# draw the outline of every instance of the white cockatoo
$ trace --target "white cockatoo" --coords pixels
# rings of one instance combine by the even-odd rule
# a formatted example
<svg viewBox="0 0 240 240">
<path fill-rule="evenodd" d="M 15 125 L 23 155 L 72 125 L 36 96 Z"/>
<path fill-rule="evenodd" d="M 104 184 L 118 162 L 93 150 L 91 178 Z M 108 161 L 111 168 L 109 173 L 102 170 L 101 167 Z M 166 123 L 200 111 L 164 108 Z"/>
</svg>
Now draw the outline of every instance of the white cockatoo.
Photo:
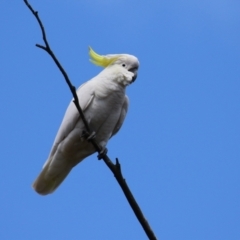
<svg viewBox="0 0 240 240">
<path fill-rule="evenodd" d="M 126 87 L 133 82 L 137 77 L 137 73 L 139 65 L 139 61 L 135 56 L 127 54 L 99 55 L 89 48 L 90 61 L 94 64 L 105 68 L 98 75 L 80 86 L 77 91 L 77 95 L 79 99 L 79 103 L 91 130 L 95 132 L 95 141 L 104 149 L 109 139 L 118 132 L 122 125 L 128 109 L 129 100 L 125 93 Z M 44 195 L 51 193 L 57 188 L 69 173 L 71 169 L 84 159 L 96 151 L 92 144 L 84 136 L 85 126 L 72 100 L 67 109 L 64 117 L 57 134 L 48 158 L 43 167 L 42 171 L 34 182 L 33 187 L 39 194 Z"/>
</svg>

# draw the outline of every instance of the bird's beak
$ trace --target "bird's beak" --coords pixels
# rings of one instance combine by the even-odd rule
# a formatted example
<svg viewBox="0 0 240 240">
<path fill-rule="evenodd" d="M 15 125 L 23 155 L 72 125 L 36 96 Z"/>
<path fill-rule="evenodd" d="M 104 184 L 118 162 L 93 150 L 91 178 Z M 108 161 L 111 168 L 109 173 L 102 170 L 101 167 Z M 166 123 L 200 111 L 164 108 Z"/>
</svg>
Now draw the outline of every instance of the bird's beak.
<svg viewBox="0 0 240 240">
<path fill-rule="evenodd" d="M 137 68 L 133 68 L 128 70 L 134 74 L 134 76 L 132 78 L 132 83 L 137 79 L 138 71 L 138 69 Z"/>
<path fill-rule="evenodd" d="M 133 77 L 132 80 L 133 83 L 137 78 L 137 72 L 136 72 Z"/>
</svg>

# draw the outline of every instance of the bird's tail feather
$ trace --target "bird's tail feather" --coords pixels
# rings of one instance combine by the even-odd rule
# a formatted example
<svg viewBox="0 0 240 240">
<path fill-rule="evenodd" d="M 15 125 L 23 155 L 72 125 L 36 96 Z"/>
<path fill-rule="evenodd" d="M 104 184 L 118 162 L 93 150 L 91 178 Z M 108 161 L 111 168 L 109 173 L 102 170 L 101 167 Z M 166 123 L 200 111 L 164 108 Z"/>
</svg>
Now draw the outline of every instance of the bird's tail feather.
<svg viewBox="0 0 240 240">
<path fill-rule="evenodd" d="M 35 190 L 38 193 L 42 195 L 46 195 L 51 193 L 57 189 L 57 188 L 63 181 L 70 172 L 72 168 L 73 167 L 67 166 L 66 166 L 63 168 L 61 168 L 61 171 L 57 171 L 53 174 L 50 170 L 49 172 L 49 166 L 51 161 L 49 161 L 44 167 L 40 174 L 39 175 L 34 182 L 32 186 Z"/>
</svg>

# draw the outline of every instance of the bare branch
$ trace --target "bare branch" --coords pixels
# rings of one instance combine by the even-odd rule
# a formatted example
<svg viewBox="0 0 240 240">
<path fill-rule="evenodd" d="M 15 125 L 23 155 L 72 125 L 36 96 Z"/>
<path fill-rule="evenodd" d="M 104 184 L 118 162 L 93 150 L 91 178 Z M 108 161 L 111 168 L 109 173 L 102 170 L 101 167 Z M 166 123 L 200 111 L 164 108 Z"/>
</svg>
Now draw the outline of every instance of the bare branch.
<svg viewBox="0 0 240 240">
<path fill-rule="evenodd" d="M 122 175 L 121 166 L 117 158 L 116 160 L 116 164 L 113 163 L 107 155 L 106 152 L 102 153 L 102 150 L 98 143 L 94 139 L 90 139 L 90 141 L 93 145 L 101 158 L 112 172 L 114 175 L 128 201 L 138 220 L 142 226 L 146 234 L 150 240 L 155 240 L 157 239 L 152 230 L 150 226 L 144 216 L 129 188 L 125 180 Z M 77 95 L 75 86 L 73 86 L 67 74 L 62 66 L 51 49 L 47 39 L 45 30 L 37 11 L 34 10 L 28 2 L 27 0 L 24 0 L 24 2 L 33 14 L 37 20 L 42 32 L 42 36 L 45 46 L 36 43 L 36 47 L 40 48 L 46 51 L 50 55 L 57 66 L 63 75 L 65 80 L 69 87 L 74 99 L 73 101 L 83 121 L 89 135 L 92 132 L 86 120 L 82 110 L 80 106 L 79 101 Z"/>
</svg>

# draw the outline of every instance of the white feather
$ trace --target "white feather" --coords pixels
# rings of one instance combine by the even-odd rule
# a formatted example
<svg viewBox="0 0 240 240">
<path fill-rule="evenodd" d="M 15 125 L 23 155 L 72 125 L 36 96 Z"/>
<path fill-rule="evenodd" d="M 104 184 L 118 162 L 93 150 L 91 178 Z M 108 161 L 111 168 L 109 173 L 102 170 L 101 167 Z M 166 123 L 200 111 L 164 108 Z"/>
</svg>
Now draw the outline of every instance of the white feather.
<svg viewBox="0 0 240 240">
<path fill-rule="evenodd" d="M 103 147 L 105 147 L 109 139 L 118 132 L 122 125 L 126 115 L 129 101 L 125 93 L 126 86 L 130 84 L 136 74 L 139 63 L 136 57 L 129 55 L 120 55 L 123 56 L 114 63 L 106 68 L 98 75 L 89 81 L 80 86 L 77 92 L 80 105 L 91 129 L 96 132 L 96 141 Z M 71 102 L 68 107 L 54 142 L 48 158 L 43 167 L 41 172 L 33 184 L 33 188 L 40 194 L 45 195 L 54 191 L 62 182 L 74 166 L 75 166 L 85 158 L 95 152 L 95 150 L 91 143 L 82 137 L 85 127 L 73 102 Z M 134 71 L 128 71 L 134 68 Z"/>
</svg>

